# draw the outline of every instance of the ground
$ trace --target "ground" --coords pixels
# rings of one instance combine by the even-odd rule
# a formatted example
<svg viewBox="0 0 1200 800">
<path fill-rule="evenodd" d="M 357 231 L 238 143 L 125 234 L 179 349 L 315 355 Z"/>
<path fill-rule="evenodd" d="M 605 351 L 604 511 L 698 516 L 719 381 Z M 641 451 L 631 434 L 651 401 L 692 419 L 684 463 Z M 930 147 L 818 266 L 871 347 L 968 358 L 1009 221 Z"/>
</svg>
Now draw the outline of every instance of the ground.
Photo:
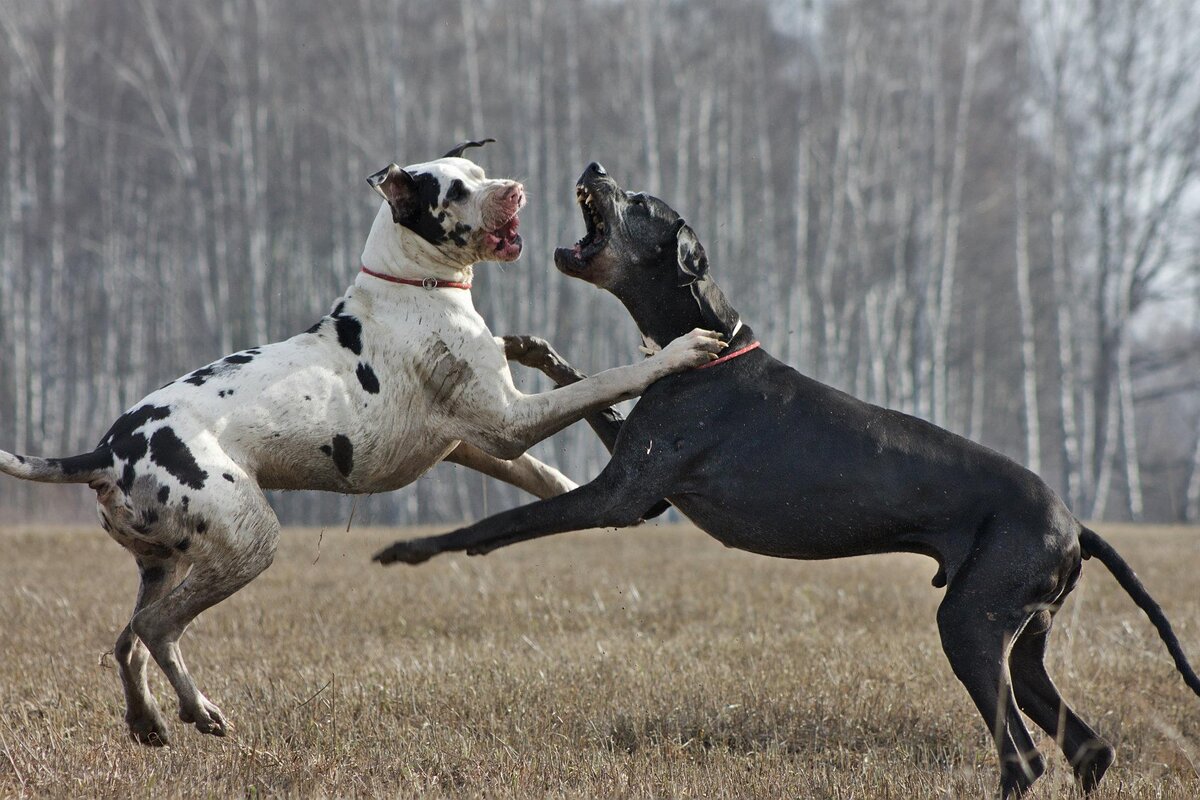
<svg viewBox="0 0 1200 800">
<path fill-rule="evenodd" d="M 989 796 L 999 773 L 981 721 L 941 655 L 933 617 L 942 592 L 930 587 L 934 562 L 910 555 L 811 563 L 787 562 L 730 551 L 690 527 L 645 527 L 617 532 L 589 532 L 520 545 L 484 558 L 442 557 L 417 569 L 369 564 L 371 553 L 407 530 L 287 530 L 274 567 L 234 598 L 201 616 L 184 639 L 184 655 L 199 683 L 236 726 L 228 739 L 209 738 L 176 723 L 173 747 L 149 750 L 126 740 L 119 682 L 109 649 L 132 603 L 137 577 L 132 560 L 99 530 L 8 529 L 0 538 L 0 797 L 260 796 L 900 798 Z M 1149 623 L 1099 564 L 1090 562 L 1052 637 L 1050 670 L 1066 696 L 1119 750 L 1099 798 L 1194 798 L 1200 795 L 1200 700 L 1186 688 Z M 1101 528 L 1161 601 L 1194 662 L 1200 662 L 1200 529 Z M 1041 741 L 1051 765 L 1034 798 L 1071 796 L 1071 772 L 1051 741 Z M 165 710 L 175 708 L 160 673 L 154 686 Z"/>
</svg>

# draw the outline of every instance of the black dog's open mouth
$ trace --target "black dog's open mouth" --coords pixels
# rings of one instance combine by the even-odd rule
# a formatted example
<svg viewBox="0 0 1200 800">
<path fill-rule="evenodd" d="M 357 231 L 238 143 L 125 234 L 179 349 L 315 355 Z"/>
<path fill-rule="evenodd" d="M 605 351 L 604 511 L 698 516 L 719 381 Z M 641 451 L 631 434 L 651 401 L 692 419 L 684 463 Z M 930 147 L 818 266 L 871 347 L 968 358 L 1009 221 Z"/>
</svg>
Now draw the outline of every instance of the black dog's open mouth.
<svg viewBox="0 0 1200 800">
<path fill-rule="evenodd" d="M 586 269 L 591 258 L 603 250 L 608 241 L 608 227 L 603 215 L 597 206 L 599 201 L 593 191 L 581 183 L 576 186 L 577 201 L 584 219 L 586 231 L 583 237 L 570 248 L 557 248 L 555 252 L 555 263 L 561 269 L 579 273 Z"/>
</svg>

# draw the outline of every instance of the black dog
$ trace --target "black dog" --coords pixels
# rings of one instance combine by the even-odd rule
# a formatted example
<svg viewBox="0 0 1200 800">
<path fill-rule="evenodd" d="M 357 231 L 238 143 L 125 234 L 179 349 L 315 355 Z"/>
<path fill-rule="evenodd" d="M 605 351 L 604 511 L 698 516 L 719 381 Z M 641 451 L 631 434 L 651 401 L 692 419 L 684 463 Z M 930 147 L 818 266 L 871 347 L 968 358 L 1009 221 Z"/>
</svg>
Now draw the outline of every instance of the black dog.
<svg viewBox="0 0 1200 800">
<path fill-rule="evenodd" d="M 558 269 L 610 291 L 624 303 L 652 348 L 698 326 L 723 331 L 731 338 L 726 355 L 711 365 L 661 379 L 649 388 L 623 426 L 613 415 L 591 420 L 612 450 L 612 459 L 597 480 L 568 493 L 508 511 L 446 535 L 394 543 L 375 557 L 382 562 L 419 563 L 440 552 L 462 550 L 476 555 L 517 542 L 564 531 L 631 525 L 663 508 L 663 497 L 726 546 L 784 558 L 819 559 L 887 552 L 911 552 L 929 555 L 940 563 L 933 585 L 948 587 L 937 617 L 945 653 L 994 736 L 1000 759 L 1002 797 L 1024 792 L 1046 768 L 1016 707 L 1060 743 L 1084 791 L 1091 791 L 1114 760 L 1114 750 L 1062 700 L 1042 661 L 1053 617 L 1081 575 L 1082 558 L 1097 557 L 1153 621 L 1188 685 L 1200 695 L 1200 685 L 1162 611 L 1119 555 L 1094 532 L 1082 526 L 1045 482 L 1011 459 L 914 417 L 868 404 L 806 377 L 763 351 L 709 275 L 706 256 L 691 227 L 657 198 L 625 192 L 593 162 L 576 187 L 588 232 L 574 248 L 555 251 Z M 555 356 L 525 342 L 527 359 L 564 384 L 576 375 Z M 519 343 L 509 343 L 510 356 L 521 356 Z"/>
</svg>

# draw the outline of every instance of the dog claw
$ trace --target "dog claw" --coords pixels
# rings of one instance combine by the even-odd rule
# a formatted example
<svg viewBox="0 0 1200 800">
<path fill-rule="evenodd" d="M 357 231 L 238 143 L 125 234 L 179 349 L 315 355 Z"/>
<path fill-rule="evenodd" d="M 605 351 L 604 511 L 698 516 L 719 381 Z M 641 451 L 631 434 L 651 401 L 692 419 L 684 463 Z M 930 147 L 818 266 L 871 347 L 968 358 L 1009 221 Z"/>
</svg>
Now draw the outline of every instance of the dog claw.
<svg viewBox="0 0 1200 800">
<path fill-rule="evenodd" d="M 156 747 L 163 747 L 169 745 L 170 741 L 165 720 L 159 714 L 149 714 L 135 719 L 127 719 L 130 738 L 137 743 L 145 746 Z"/>
<path fill-rule="evenodd" d="M 185 709 L 181 707 L 179 717 L 185 723 L 192 724 L 201 733 L 221 737 L 226 736 L 230 725 L 224 718 L 222 712 L 210 702 L 201 698 L 199 706 L 193 709 Z"/>
<path fill-rule="evenodd" d="M 386 566 L 398 562 L 414 565 L 422 563 L 428 560 L 440 551 L 420 544 L 420 540 L 398 541 L 376 554 L 372 560 Z"/>
</svg>

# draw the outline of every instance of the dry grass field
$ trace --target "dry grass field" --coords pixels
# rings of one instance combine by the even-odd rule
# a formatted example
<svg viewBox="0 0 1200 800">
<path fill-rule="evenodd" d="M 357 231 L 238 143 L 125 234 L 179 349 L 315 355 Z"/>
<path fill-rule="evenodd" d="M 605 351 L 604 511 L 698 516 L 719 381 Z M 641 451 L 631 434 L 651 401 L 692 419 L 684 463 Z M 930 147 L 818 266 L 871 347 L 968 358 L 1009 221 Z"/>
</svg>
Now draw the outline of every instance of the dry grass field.
<svg viewBox="0 0 1200 800">
<path fill-rule="evenodd" d="M 368 559 L 396 530 L 288 530 L 273 568 L 237 596 L 201 617 L 184 639 L 184 655 L 202 688 L 236 726 L 228 739 L 205 738 L 179 723 L 169 749 L 142 749 L 125 737 L 121 692 L 109 650 L 133 600 L 137 576 L 132 560 L 98 529 L 0 531 L 0 797 L 227 797 L 231 796 L 949 798 L 990 796 L 998 769 L 982 724 L 940 652 L 933 616 L 942 591 L 930 588 L 934 562 L 906 555 L 803 564 L 731 552 L 690 527 L 650 527 L 578 534 L 513 547 L 485 558 L 443 557 L 419 568 L 379 568 Z M 1059 618 L 1049 666 L 1064 693 L 1119 749 L 1099 798 L 1195 798 L 1200 796 L 1200 700 L 1187 690 L 1149 623 L 1099 564 L 1089 561 L 1081 584 Z M 1197 529 L 1101 529 L 1135 567 L 1168 612 L 1193 660 L 1200 662 L 1200 533 Z M 1051 767 L 1032 796 L 1057 799 L 1075 794 L 1068 766 L 1048 740 Z M 155 673 L 160 701 L 171 700 L 161 674 Z"/>
</svg>

